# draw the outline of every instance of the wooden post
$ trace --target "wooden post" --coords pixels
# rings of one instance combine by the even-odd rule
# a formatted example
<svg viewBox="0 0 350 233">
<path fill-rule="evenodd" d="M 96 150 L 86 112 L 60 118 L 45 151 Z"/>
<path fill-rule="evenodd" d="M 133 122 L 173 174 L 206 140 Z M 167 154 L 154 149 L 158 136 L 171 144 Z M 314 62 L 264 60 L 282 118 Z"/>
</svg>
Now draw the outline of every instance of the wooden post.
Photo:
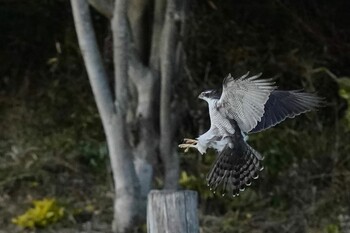
<svg viewBox="0 0 350 233">
<path fill-rule="evenodd" d="M 188 190 L 180 191 L 174 191 L 166 190 L 162 191 L 158 190 L 152 190 L 148 196 L 147 219 L 147 225 L 148 233 L 199 233 L 197 202 L 198 198 L 197 192 Z"/>
</svg>

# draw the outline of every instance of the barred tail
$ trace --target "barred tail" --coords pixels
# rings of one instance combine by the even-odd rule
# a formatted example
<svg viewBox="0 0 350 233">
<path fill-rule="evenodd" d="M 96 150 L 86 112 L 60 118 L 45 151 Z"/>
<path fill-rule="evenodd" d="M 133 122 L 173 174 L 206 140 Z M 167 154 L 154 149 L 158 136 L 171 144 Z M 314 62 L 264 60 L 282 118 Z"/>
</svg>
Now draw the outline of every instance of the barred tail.
<svg viewBox="0 0 350 233">
<path fill-rule="evenodd" d="M 214 163 L 207 177 L 207 181 L 208 185 L 214 193 L 221 184 L 222 186 L 222 196 L 227 192 L 232 194 L 233 197 L 238 196 L 240 191 L 244 191 L 245 187 L 251 185 L 251 181 L 258 178 L 259 171 L 263 170 L 263 166 L 261 164 L 263 157 L 255 150 L 245 142 L 242 140 L 237 143 L 232 149 L 227 145 L 224 150 L 220 153 L 218 157 Z"/>
</svg>

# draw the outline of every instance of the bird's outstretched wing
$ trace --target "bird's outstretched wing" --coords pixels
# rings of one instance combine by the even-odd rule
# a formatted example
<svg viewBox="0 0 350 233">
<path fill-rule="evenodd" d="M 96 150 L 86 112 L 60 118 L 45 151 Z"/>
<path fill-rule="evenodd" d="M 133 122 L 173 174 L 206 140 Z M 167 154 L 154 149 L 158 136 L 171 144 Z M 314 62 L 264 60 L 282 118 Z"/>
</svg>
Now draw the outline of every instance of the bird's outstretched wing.
<svg viewBox="0 0 350 233">
<path fill-rule="evenodd" d="M 223 86 L 223 91 L 221 96 L 217 103 L 218 110 L 226 117 L 230 119 L 234 119 L 238 124 L 238 125 L 243 132 L 248 132 L 255 128 L 257 124 L 261 119 L 264 113 L 264 106 L 268 99 L 271 92 L 276 88 L 272 79 L 258 79 L 261 75 L 261 74 L 249 77 L 248 78 L 249 72 L 236 80 L 230 74 L 224 79 Z"/>
<path fill-rule="evenodd" d="M 287 118 L 292 118 L 303 113 L 313 110 L 320 106 L 323 102 L 323 99 L 319 97 L 312 93 L 308 93 L 301 91 L 297 91 L 273 91 L 270 95 L 268 101 L 266 102 L 263 116 L 254 129 L 253 129 L 248 133 L 254 133 L 259 132 L 272 127 L 283 121 Z"/>
</svg>

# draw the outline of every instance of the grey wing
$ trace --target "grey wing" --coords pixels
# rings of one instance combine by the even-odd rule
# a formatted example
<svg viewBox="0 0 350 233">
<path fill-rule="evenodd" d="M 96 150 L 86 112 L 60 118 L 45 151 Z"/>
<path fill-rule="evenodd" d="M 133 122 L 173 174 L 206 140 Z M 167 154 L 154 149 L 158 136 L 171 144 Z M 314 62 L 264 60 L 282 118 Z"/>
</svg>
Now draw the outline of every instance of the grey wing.
<svg viewBox="0 0 350 233">
<path fill-rule="evenodd" d="M 265 105 L 265 110 L 263 116 L 254 129 L 252 129 L 249 133 L 259 132 L 272 127 L 283 121 L 287 118 L 292 118 L 303 113 L 310 111 L 315 109 L 321 105 L 324 100 L 312 93 L 308 93 L 300 91 L 273 91 Z"/>
<path fill-rule="evenodd" d="M 221 114 L 227 118 L 235 120 L 240 128 L 244 132 L 248 132 L 255 128 L 258 122 L 264 114 L 264 106 L 268 99 L 271 92 L 276 88 L 272 79 L 258 79 L 261 74 L 249 77 L 248 78 L 249 72 L 238 79 L 234 79 L 230 74 L 224 81 L 222 94 L 216 105 Z"/>
</svg>

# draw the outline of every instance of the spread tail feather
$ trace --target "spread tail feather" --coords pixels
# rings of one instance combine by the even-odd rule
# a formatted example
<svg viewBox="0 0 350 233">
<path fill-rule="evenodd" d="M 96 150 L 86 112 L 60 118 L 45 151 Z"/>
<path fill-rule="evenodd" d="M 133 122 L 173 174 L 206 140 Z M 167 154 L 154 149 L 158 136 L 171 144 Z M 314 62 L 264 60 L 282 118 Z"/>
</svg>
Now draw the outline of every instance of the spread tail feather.
<svg viewBox="0 0 350 233">
<path fill-rule="evenodd" d="M 231 193 L 233 197 L 238 196 L 240 191 L 244 191 L 245 187 L 251 185 L 251 181 L 258 178 L 258 174 L 263 168 L 261 162 L 263 158 L 260 154 L 245 142 L 243 140 L 233 146 L 235 148 L 231 148 L 227 145 L 223 151 L 222 150 L 213 165 L 207 177 L 207 182 L 212 191 L 215 192 L 220 185 L 222 185 L 222 196 L 227 192 Z"/>
</svg>

